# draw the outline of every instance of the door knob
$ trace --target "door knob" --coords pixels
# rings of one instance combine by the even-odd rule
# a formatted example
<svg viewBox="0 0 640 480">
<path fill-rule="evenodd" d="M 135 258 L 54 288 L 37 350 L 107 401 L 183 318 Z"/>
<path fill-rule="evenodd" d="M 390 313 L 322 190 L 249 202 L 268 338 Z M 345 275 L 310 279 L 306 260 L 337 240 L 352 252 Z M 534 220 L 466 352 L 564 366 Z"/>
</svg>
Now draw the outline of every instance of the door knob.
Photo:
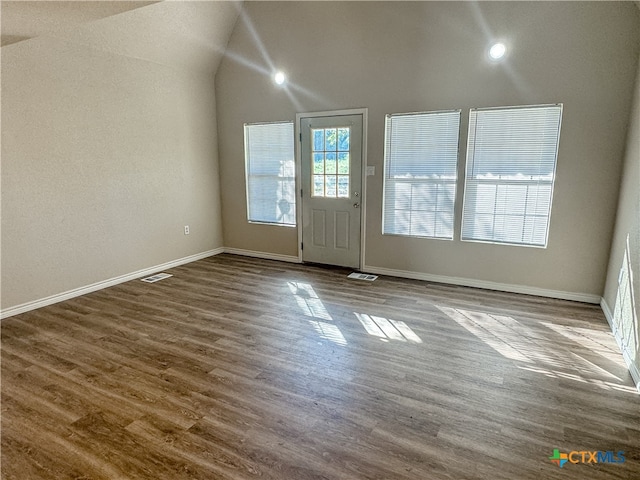
<svg viewBox="0 0 640 480">
<path fill-rule="evenodd" d="M 360 204 L 358 203 L 354 203 L 353 206 L 355 208 L 359 208 L 360 206 Z"/>
</svg>

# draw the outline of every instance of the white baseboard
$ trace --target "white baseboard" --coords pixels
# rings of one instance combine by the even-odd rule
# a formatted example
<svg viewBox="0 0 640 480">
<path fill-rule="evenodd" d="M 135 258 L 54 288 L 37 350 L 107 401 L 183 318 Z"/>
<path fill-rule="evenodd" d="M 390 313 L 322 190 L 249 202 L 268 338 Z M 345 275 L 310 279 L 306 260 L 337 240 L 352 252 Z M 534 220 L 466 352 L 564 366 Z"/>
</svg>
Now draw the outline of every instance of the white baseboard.
<svg viewBox="0 0 640 480">
<path fill-rule="evenodd" d="M 218 254 L 223 253 L 223 247 L 192 255 L 158 265 L 102 281 L 86 286 L 78 288 L 57 294 L 41 299 L 12 307 L 0 311 L 0 319 L 6 318 L 60 302 L 86 294 L 125 282 L 156 273 L 163 270 L 175 267 Z"/>
<path fill-rule="evenodd" d="M 296 256 L 277 254 L 265 252 L 256 251 L 224 247 L 224 253 L 265 259 L 272 260 L 287 262 L 292 263 L 301 263 L 301 259 Z"/>
<path fill-rule="evenodd" d="M 600 305 L 615 338 L 621 351 L 630 373 L 639 393 L 640 393 L 640 368 L 633 362 L 631 354 L 623 343 L 622 338 L 617 327 L 614 322 L 614 317 L 609 307 L 604 298 L 601 298 Z"/>
<path fill-rule="evenodd" d="M 600 297 L 596 295 L 552 290 L 526 286 L 499 283 L 465 278 L 436 275 L 418 272 L 391 269 L 366 265 L 362 268 L 362 272 L 428 281 L 440 283 L 465 286 L 498 291 L 517 293 L 574 301 L 595 304 L 600 304 Z"/>
</svg>

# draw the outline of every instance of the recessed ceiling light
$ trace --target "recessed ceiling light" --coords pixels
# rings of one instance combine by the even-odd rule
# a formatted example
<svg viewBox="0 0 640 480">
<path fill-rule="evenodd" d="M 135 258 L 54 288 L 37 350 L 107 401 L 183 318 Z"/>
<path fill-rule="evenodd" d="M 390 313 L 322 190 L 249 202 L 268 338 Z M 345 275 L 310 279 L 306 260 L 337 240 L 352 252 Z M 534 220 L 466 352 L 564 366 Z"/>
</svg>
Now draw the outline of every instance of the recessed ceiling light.
<svg viewBox="0 0 640 480">
<path fill-rule="evenodd" d="M 286 80 L 286 76 L 285 75 L 282 71 L 279 71 L 275 73 L 274 78 L 274 82 L 278 85 L 282 85 L 284 84 Z"/>
<path fill-rule="evenodd" d="M 505 54 L 506 52 L 506 46 L 502 43 L 496 43 L 491 46 L 489 51 L 489 55 L 492 59 L 497 60 L 501 59 Z"/>
</svg>

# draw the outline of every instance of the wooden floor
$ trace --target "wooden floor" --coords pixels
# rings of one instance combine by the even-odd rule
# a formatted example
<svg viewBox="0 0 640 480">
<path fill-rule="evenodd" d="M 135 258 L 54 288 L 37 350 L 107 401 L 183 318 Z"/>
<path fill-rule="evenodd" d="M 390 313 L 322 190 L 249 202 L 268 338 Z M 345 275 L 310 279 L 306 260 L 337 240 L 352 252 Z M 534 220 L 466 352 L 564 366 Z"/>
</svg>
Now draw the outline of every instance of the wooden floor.
<svg viewBox="0 0 640 480">
<path fill-rule="evenodd" d="M 173 277 L 151 284 L 133 281 L 2 321 L 2 432 L 2 479 L 267 479 L 640 479 L 640 401 L 601 311 L 597 306 L 384 277 L 372 282 L 347 279 L 348 271 L 221 255 L 169 270 Z M 564 451 L 624 451 L 625 463 L 566 463 L 561 469 L 549 460 L 555 448 Z"/>
</svg>

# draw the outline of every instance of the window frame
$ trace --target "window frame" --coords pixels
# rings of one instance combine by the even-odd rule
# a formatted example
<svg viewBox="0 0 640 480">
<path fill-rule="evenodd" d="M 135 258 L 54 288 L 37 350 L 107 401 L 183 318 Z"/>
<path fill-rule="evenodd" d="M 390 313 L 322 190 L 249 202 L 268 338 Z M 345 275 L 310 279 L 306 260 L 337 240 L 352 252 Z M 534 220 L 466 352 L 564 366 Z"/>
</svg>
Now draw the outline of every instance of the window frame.
<svg viewBox="0 0 640 480">
<path fill-rule="evenodd" d="M 460 158 L 460 128 L 462 116 L 462 109 L 444 110 L 387 114 L 385 118 L 383 169 L 382 219 L 381 224 L 382 235 L 396 236 L 430 240 L 438 240 L 451 241 L 455 239 L 456 214 L 456 204 L 458 185 L 458 173 Z M 401 178 L 390 179 L 389 171 L 391 167 L 389 161 L 391 153 L 389 150 L 390 146 L 389 136 L 391 135 L 390 127 L 390 123 L 394 117 L 416 117 L 434 115 L 443 115 L 446 114 L 457 114 L 457 122 L 456 133 L 454 177 L 452 179 L 434 178 L 421 178 L 409 177 L 405 179 Z M 387 186 L 390 180 L 395 184 L 410 183 L 438 185 L 442 185 L 446 184 L 453 187 L 453 198 L 450 211 L 451 217 L 451 234 L 446 236 L 428 235 L 421 235 L 403 232 L 388 232 L 385 223 L 387 216 L 387 198 L 389 194 Z M 433 209 L 432 213 L 436 214 L 441 211 Z M 417 210 L 409 208 L 407 211 L 412 212 Z M 411 230 L 411 224 L 408 229 Z"/>
<path fill-rule="evenodd" d="M 465 242 L 547 249 L 548 245 L 551 222 L 551 216 L 557 171 L 557 164 L 560 142 L 563 112 L 563 103 L 550 104 L 497 107 L 475 108 L 470 109 L 468 131 L 463 200 L 460 237 L 461 241 Z M 559 108 L 557 129 L 555 131 L 555 148 L 553 160 L 553 168 L 550 179 L 504 179 L 500 178 L 482 179 L 474 178 L 474 174 L 469 172 L 475 167 L 474 161 L 476 150 L 476 134 L 471 132 L 474 127 L 477 131 L 477 112 L 521 110 L 528 109 L 541 109 L 544 108 Z M 548 202 L 549 206 L 546 215 L 532 214 L 525 213 L 527 208 L 525 199 L 525 212 L 521 215 L 523 219 L 523 228 L 527 217 L 544 217 L 546 221 L 545 237 L 544 243 L 518 242 L 507 240 L 503 241 L 495 238 L 495 231 L 492 239 L 465 237 L 465 219 L 471 218 L 473 222 L 479 213 L 477 211 L 467 212 L 469 184 L 473 182 L 477 185 L 483 183 L 490 185 L 495 185 L 496 189 L 495 199 L 498 195 L 498 187 L 514 185 L 527 187 L 527 196 L 530 187 L 549 186 Z M 472 123 L 472 114 L 476 114 L 476 119 Z M 495 218 L 499 215 L 493 214 L 495 226 Z M 499 214 L 506 217 L 506 214 Z"/>
<path fill-rule="evenodd" d="M 294 121 L 285 121 L 263 122 L 246 123 L 243 126 L 244 146 L 245 182 L 246 204 L 246 210 L 247 222 L 251 224 L 268 225 L 293 228 L 297 227 L 297 197 L 296 199 L 297 185 L 296 158 L 295 153 L 295 126 Z M 265 174 L 259 175 L 251 173 L 251 161 L 250 136 L 248 132 L 252 127 L 273 126 L 290 126 L 290 136 L 291 158 L 289 167 L 293 169 L 290 175 L 271 175 Z M 278 180 L 283 179 L 291 182 L 291 201 L 288 202 L 293 211 L 289 215 L 292 219 L 292 223 L 284 222 L 277 222 L 253 218 L 251 210 L 252 205 L 251 198 L 251 178 L 272 178 Z"/>
</svg>

